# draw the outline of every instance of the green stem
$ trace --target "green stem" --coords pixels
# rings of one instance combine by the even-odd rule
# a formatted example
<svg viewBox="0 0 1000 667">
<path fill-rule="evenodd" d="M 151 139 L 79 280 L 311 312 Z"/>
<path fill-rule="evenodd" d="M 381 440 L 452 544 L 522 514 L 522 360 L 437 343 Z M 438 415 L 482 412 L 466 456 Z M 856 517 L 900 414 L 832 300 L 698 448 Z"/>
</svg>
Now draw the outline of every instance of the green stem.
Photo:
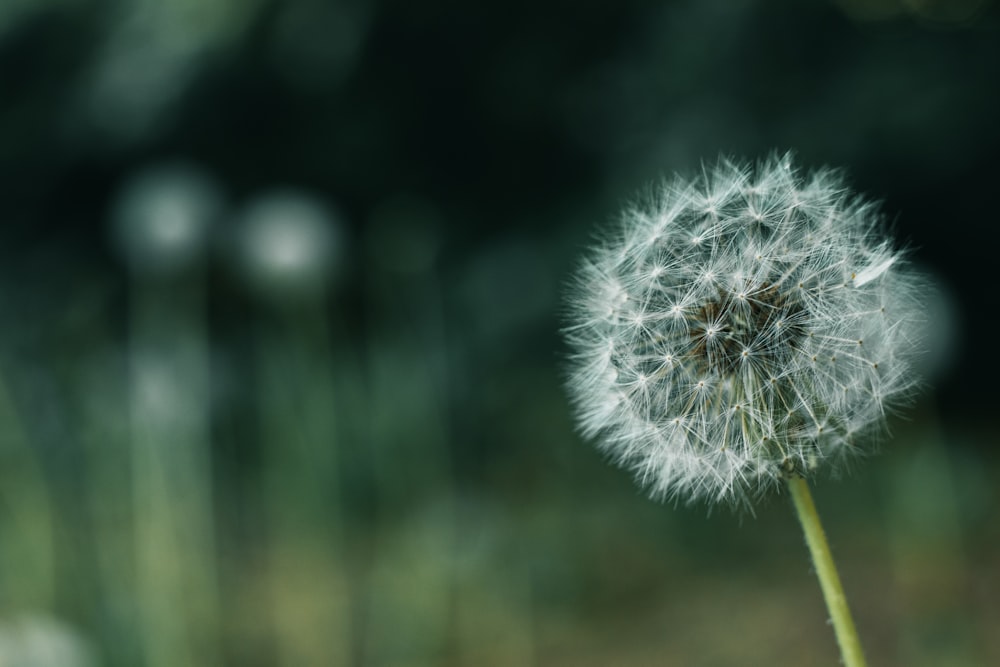
<svg viewBox="0 0 1000 667">
<path fill-rule="evenodd" d="M 787 482 L 796 511 L 805 534 L 806 540 L 831 618 L 845 667 L 865 667 L 866 663 L 860 642 L 831 552 L 808 486 L 803 478 L 796 476 L 788 478 Z"/>
</svg>

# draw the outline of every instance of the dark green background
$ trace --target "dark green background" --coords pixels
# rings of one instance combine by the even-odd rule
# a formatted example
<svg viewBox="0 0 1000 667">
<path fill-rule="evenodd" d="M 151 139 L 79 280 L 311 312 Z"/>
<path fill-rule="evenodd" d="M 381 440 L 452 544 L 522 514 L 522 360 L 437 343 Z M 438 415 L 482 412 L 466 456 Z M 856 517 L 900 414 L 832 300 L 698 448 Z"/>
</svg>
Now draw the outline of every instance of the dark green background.
<svg viewBox="0 0 1000 667">
<path fill-rule="evenodd" d="M 263 526 L 260 487 L 274 443 L 255 421 L 264 408 L 254 354 L 268 326 L 297 328 L 322 314 L 334 395 L 329 417 L 337 429 L 309 444 L 338 452 L 327 501 L 343 519 L 347 565 L 310 561 L 321 574 L 342 567 L 351 592 L 350 665 L 453 665 L 836 664 L 835 650 L 797 528 L 782 498 L 765 505 L 756 518 L 651 504 L 576 434 L 561 389 L 560 299 L 568 273 L 593 232 L 644 186 L 725 154 L 750 158 L 791 149 L 801 167 L 842 166 L 854 188 L 880 201 L 897 240 L 940 287 L 927 309 L 932 324 L 927 387 L 879 456 L 817 492 L 873 664 L 977 665 L 1000 661 L 1000 647 L 987 630 L 998 623 L 996 406 L 1000 356 L 995 354 L 1000 130 L 1000 10 L 991 0 L 842 0 L 838 2 L 326 2 L 311 0 L 160 3 L 39 0 L 6 4 L 0 16 L 0 366 L 51 502 L 59 547 L 55 592 L 42 607 L 0 595 L 0 623 L 30 611 L 59 616 L 89 639 L 101 664 L 136 665 L 149 652 L 131 621 L 130 585 L 111 603 L 98 545 L 131 538 L 127 449 L 107 497 L 122 504 L 120 535 L 100 535 L 82 500 L 97 482 L 87 477 L 86 418 L 126 428 L 126 365 L 135 285 L 108 243 L 107 220 L 123 183 L 143 167 L 180 158 L 214 176 L 229 203 L 219 233 L 254 195 L 277 186 L 301 187 L 328 202 L 344 232 L 344 261 L 319 310 L 261 304 L 229 269 L 224 246 L 209 252 L 203 276 L 211 351 L 210 464 L 222 619 L 212 641 L 229 665 L 279 665 L 268 600 L 253 597 L 263 553 L 281 539 Z M 309 361 L 315 340 L 291 336 L 285 344 Z M 84 397 L 107 390 L 106 412 L 86 413 Z M 308 521 L 325 527 L 327 516 L 311 505 Z M 78 379 L 97 364 L 100 387 Z M 444 586 L 443 606 L 422 606 Z"/>
</svg>

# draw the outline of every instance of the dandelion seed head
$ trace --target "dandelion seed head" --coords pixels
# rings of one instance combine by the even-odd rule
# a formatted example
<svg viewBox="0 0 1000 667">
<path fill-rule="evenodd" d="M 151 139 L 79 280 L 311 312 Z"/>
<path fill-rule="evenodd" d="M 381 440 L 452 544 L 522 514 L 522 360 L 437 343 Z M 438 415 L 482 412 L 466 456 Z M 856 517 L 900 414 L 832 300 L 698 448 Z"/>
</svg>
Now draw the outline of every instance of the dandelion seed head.
<svg viewBox="0 0 1000 667">
<path fill-rule="evenodd" d="M 209 175 L 193 165 L 178 162 L 159 164 L 137 173 L 124 184 L 115 201 L 111 216 L 112 239 L 118 251 L 132 269 L 143 274 L 171 274 L 181 271 L 200 260 L 206 249 L 211 227 L 222 211 L 223 199 L 219 188 Z"/>
<path fill-rule="evenodd" d="M 289 189 L 279 189 L 259 195 L 246 205 L 237 224 L 235 256 L 243 272 L 250 282 L 262 292 L 290 296 L 313 289 L 326 283 L 337 268 L 343 250 L 339 218 L 321 201 L 307 193 Z"/>
<path fill-rule="evenodd" d="M 723 160 L 694 180 L 667 182 L 651 200 L 625 211 L 621 225 L 585 257 L 573 280 L 566 334 L 572 352 L 568 385 L 581 429 L 618 463 L 631 469 L 654 497 L 749 503 L 790 474 L 810 476 L 819 470 L 834 469 L 864 453 L 884 425 L 886 410 L 911 395 L 918 379 L 913 369 L 924 284 L 882 234 L 882 218 L 872 203 L 851 194 L 836 171 L 825 170 L 800 175 L 787 155 L 768 158 L 754 167 Z"/>
</svg>

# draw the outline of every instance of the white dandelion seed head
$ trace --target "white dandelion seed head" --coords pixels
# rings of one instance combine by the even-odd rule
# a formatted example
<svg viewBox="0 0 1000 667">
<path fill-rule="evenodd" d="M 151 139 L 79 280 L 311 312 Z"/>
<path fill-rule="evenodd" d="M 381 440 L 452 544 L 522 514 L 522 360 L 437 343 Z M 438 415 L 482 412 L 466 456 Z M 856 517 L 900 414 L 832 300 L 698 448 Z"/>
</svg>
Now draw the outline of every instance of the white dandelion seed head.
<svg viewBox="0 0 1000 667">
<path fill-rule="evenodd" d="M 343 249 L 340 219 L 330 208 L 318 199 L 306 193 L 292 190 L 276 190 L 258 196 L 245 207 L 238 224 L 236 253 L 244 274 L 255 287 L 263 292 L 290 295 L 310 290 L 327 283 L 338 267 Z"/>
<path fill-rule="evenodd" d="M 210 230 L 224 207 L 220 189 L 211 177 L 195 166 L 178 162 L 160 164 L 138 173 L 125 184 L 115 201 L 111 219 L 111 230 L 115 247 L 133 270 L 146 274 L 169 274 L 181 271 L 200 260 L 207 248 Z"/>
<path fill-rule="evenodd" d="M 924 283 L 882 234 L 882 218 L 873 204 L 851 194 L 837 173 L 826 169 L 804 176 L 796 171 L 788 155 L 772 157 L 754 167 L 723 160 L 691 182 L 677 179 L 662 186 L 648 202 L 625 211 L 621 225 L 585 257 L 574 278 L 565 333 L 572 352 L 568 385 L 583 434 L 594 439 L 618 463 L 631 469 L 654 497 L 748 503 L 790 474 L 811 475 L 865 453 L 885 420 L 886 411 L 911 394 L 919 379 L 911 367 L 916 351 Z"/>
</svg>

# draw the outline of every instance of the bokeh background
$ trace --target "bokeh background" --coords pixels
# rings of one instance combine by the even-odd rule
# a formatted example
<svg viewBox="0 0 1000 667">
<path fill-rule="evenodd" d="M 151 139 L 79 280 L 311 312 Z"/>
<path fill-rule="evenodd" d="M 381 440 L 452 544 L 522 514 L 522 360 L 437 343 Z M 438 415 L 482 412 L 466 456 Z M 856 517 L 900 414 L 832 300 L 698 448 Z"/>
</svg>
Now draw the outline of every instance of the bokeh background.
<svg viewBox="0 0 1000 667">
<path fill-rule="evenodd" d="M 878 454 L 841 479 L 820 481 L 814 491 L 873 665 L 1000 665 L 1000 462 L 997 455 L 997 185 L 1000 181 L 1000 9 L 992 0 L 841 0 L 811 3 L 713 0 L 650 3 L 406 2 L 390 0 L 2 0 L 0 12 L 0 665 L 60 667 L 218 665 L 453 666 L 836 665 L 839 656 L 788 498 L 777 496 L 748 516 L 720 508 L 656 505 L 576 434 L 561 387 L 560 297 L 567 276 L 594 231 L 642 187 L 725 154 L 750 157 L 792 149 L 803 167 L 843 166 L 855 188 L 881 200 L 897 237 L 941 287 L 928 297 L 927 388 Z"/>
</svg>

